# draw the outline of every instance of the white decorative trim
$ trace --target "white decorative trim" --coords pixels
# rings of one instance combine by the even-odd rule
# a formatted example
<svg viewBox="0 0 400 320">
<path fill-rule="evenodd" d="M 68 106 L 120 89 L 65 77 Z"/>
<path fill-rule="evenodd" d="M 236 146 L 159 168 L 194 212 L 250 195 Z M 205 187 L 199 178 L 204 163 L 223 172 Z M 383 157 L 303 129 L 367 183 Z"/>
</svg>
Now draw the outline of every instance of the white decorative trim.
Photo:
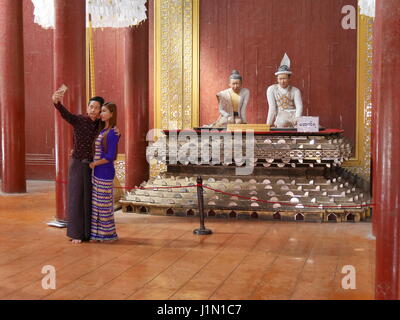
<svg viewBox="0 0 400 320">
<path fill-rule="evenodd" d="M 375 6 L 376 0 L 358 0 L 358 5 L 360 9 L 360 14 L 363 15 L 373 18 L 375 18 Z"/>
<path fill-rule="evenodd" d="M 86 0 L 87 26 L 89 14 L 91 15 L 92 25 L 93 28 L 103 28 L 107 27 L 116 28 L 122 28 L 137 25 L 141 22 L 147 19 L 146 10 L 146 0 Z M 54 28 L 55 20 L 54 0 L 32 0 L 34 7 L 34 22 L 46 29 L 49 28 Z"/>
<path fill-rule="evenodd" d="M 32 2 L 34 6 L 34 22 L 42 27 L 46 29 L 50 28 L 54 28 L 54 14 L 55 16 L 54 7 L 54 0 L 32 0 Z"/>
<path fill-rule="evenodd" d="M 147 19 L 146 12 L 146 0 L 87 0 L 87 10 L 88 14 L 91 14 L 93 28 L 101 28 L 105 27 L 120 28 L 137 25 L 141 22 Z"/>
</svg>

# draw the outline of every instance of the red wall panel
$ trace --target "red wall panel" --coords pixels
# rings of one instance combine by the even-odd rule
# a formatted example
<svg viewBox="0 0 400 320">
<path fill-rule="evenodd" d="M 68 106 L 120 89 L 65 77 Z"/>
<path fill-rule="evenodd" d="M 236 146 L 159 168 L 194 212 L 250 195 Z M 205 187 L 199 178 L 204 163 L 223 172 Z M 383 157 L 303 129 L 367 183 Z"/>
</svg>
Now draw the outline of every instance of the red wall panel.
<svg viewBox="0 0 400 320">
<path fill-rule="evenodd" d="M 304 115 L 320 116 L 320 123 L 326 127 L 343 128 L 346 136 L 355 142 L 356 96 L 356 69 L 357 31 L 352 29 L 346 30 L 342 28 L 341 21 L 344 16 L 341 12 L 343 6 L 352 5 L 357 9 L 357 0 L 217 0 L 201 0 L 200 7 L 200 124 L 212 123 L 218 116 L 218 111 L 215 93 L 228 87 L 228 77 L 233 69 L 238 69 L 244 78 L 244 87 L 249 88 L 251 94 L 247 113 L 248 123 L 265 123 L 268 110 L 266 98 L 266 88 L 276 82 L 274 73 L 286 51 L 292 62 L 292 84 L 300 89 L 303 97 Z"/>
<path fill-rule="evenodd" d="M 55 170 L 54 163 L 54 108 L 51 101 L 51 97 L 53 90 L 53 30 L 50 29 L 46 30 L 33 22 L 33 5 L 31 1 L 24 0 L 24 57 L 25 79 L 25 122 L 27 179 L 53 179 Z"/>
<path fill-rule="evenodd" d="M 124 72 L 128 72 L 124 67 L 124 29 L 105 28 L 103 29 L 93 29 L 94 56 L 95 76 L 96 95 L 102 96 L 107 101 L 114 102 L 117 106 L 118 119 L 117 126 L 123 135 L 124 133 Z M 120 139 L 118 147 L 118 153 L 124 153 L 124 139 Z"/>
</svg>

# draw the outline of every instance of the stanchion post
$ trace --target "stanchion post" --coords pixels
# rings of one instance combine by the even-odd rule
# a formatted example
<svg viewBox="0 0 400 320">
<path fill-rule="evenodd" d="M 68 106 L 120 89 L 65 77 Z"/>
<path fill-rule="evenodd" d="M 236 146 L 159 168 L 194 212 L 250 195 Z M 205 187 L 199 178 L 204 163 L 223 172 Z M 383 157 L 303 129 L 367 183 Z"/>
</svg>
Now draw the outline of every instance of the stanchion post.
<svg viewBox="0 0 400 320">
<path fill-rule="evenodd" d="M 204 213 L 204 204 L 203 189 L 202 184 L 203 186 L 203 181 L 200 175 L 197 179 L 197 187 L 198 205 L 200 220 L 200 228 L 193 231 L 194 234 L 201 235 L 208 235 L 213 233 L 210 229 L 206 229 L 204 223 L 205 218 Z"/>
</svg>

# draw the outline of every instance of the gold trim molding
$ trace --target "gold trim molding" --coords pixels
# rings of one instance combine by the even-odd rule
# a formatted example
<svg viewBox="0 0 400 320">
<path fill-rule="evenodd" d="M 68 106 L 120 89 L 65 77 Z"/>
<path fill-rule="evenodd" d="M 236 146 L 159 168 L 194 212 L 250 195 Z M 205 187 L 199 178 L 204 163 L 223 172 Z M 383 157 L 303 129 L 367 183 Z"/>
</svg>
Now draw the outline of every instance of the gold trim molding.
<svg viewBox="0 0 400 320">
<path fill-rule="evenodd" d="M 154 127 L 160 129 L 183 129 L 192 128 L 199 125 L 199 9 L 199 0 L 155 0 L 154 4 L 155 8 L 155 17 L 154 21 L 155 39 L 154 43 L 155 53 L 155 112 Z"/>
<path fill-rule="evenodd" d="M 371 160 L 371 139 L 372 105 L 372 65 L 373 43 L 373 18 L 362 15 L 358 12 L 357 47 L 357 79 L 356 106 L 357 110 L 356 123 L 356 135 L 355 156 L 344 164 L 351 171 L 362 176 L 365 180 L 370 180 L 371 170 L 370 162 Z"/>
</svg>

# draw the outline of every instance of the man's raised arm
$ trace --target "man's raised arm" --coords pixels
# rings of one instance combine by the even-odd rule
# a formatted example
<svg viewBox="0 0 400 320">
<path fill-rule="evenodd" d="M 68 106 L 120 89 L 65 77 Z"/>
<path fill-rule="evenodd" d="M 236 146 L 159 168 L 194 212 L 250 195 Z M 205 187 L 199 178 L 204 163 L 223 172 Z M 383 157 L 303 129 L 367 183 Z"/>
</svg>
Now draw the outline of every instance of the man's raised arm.
<svg viewBox="0 0 400 320">
<path fill-rule="evenodd" d="M 73 114 L 67 109 L 63 106 L 62 101 L 65 92 L 61 92 L 58 90 L 53 94 L 52 99 L 55 107 L 59 112 L 63 119 L 64 119 L 73 126 L 77 121 L 78 119 L 78 115 Z"/>
</svg>

